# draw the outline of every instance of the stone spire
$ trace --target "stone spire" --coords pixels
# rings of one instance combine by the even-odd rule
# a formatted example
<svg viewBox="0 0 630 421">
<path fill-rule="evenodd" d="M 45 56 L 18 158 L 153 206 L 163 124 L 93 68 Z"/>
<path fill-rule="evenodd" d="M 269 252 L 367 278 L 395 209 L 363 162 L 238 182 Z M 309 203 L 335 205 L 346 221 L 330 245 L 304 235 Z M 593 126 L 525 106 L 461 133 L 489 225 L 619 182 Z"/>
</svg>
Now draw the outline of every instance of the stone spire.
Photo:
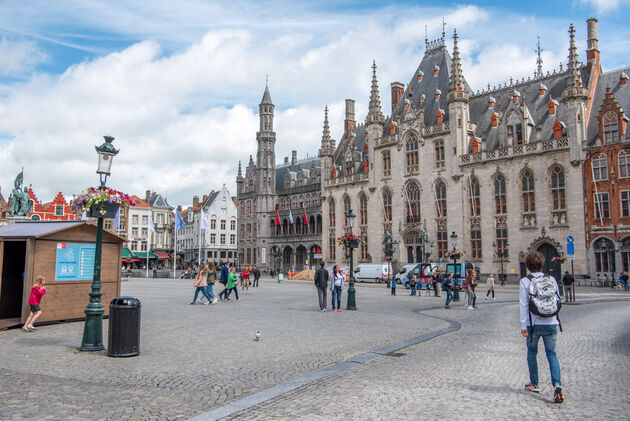
<svg viewBox="0 0 630 421">
<path fill-rule="evenodd" d="M 238 164 L 238 169 L 237 178 L 242 178 L 242 171 L 241 166 L 241 162 L 239 159 Z"/>
<path fill-rule="evenodd" d="M 540 42 L 540 38 L 538 35 L 537 48 L 536 52 L 537 54 L 537 59 L 536 63 L 537 63 L 536 77 L 539 78 L 543 76 L 542 66 L 543 62 L 542 55 L 542 50 Z"/>
<path fill-rule="evenodd" d="M 384 117 L 381 111 L 381 107 L 380 98 L 377 79 L 376 74 L 376 65 L 374 60 L 373 63 L 373 75 L 371 87 L 370 101 L 369 106 L 369 110 L 366 119 L 366 124 L 378 123 L 382 124 L 384 121 Z"/>
<path fill-rule="evenodd" d="M 464 81 L 460 56 L 457 42 L 458 38 L 456 30 L 454 30 L 453 40 L 454 44 L 453 51 L 453 55 L 451 71 L 449 91 L 447 95 L 447 103 L 455 101 L 463 101 L 468 102 L 469 98 L 469 95 L 464 86 Z"/>
<path fill-rule="evenodd" d="M 330 145 L 330 139 L 331 141 L 328 114 L 328 108 L 326 104 L 325 109 L 325 114 L 323 126 L 322 142 L 322 146 L 326 146 Z"/>
<path fill-rule="evenodd" d="M 588 97 L 586 89 L 583 85 L 580 70 L 580 65 L 579 65 L 577 49 L 575 42 L 574 34 L 575 32 L 573 24 L 571 24 L 569 29 L 570 41 L 567 71 L 568 73 L 566 86 L 563 92 L 563 99 L 567 99 L 581 97 Z"/>
</svg>

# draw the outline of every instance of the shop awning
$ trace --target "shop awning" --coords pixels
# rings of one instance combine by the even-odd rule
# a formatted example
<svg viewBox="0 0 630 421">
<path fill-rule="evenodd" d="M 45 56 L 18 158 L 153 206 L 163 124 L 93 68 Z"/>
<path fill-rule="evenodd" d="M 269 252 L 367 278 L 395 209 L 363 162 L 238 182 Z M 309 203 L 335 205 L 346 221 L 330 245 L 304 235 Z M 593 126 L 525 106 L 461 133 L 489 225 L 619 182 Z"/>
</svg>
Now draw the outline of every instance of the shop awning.
<svg viewBox="0 0 630 421">
<path fill-rule="evenodd" d="M 169 254 L 160 253 L 156 253 L 158 259 L 161 260 L 170 259 L 171 257 L 171 255 Z"/>
<path fill-rule="evenodd" d="M 128 248 L 127 247 L 123 248 L 123 253 L 122 255 L 123 259 L 127 259 L 132 258 L 134 257 L 134 253 Z"/>
<path fill-rule="evenodd" d="M 146 259 L 147 257 L 147 252 L 140 252 L 137 251 L 133 252 L 134 257 L 140 259 Z M 148 258 L 151 259 L 157 259 L 157 255 L 151 252 L 148 252 Z"/>
</svg>

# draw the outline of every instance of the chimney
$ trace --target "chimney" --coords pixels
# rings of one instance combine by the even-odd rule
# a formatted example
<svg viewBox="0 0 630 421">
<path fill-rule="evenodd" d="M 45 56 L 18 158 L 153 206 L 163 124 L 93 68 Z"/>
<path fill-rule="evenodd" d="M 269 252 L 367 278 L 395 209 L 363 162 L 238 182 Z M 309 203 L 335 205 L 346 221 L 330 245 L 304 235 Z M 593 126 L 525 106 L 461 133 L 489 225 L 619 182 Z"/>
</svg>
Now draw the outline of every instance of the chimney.
<svg viewBox="0 0 630 421">
<path fill-rule="evenodd" d="M 179 205 L 178 204 L 177 209 L 181 214 L 182 210 L 182 207 L 183 206 Z"/>
<path fill-rule="evenodd" d="M 344 125 L 344 137 L 348 136 L 353 128 L 356 127 L 355 114 L 355 101 L 351 99 L 346 99 L 345 101 L 346 107 Z"/>
<path fill-rule="evenodd" d="M 195 195 L 193 198 L 193 208 L 195 208 L 199 206 L 199 197 Z"/>
<path fill-rule="evenodd" d="M 395 82 L 391 83 L 391 102 L 392 112 L 393 112 L 396 106 L 400 101 L 403 95 L 404 91 L 404 86 L 402 83 L 398 82 Z"/>
<path fill-rule="evenodd" d="M 146 193 L 145 191 L 146 196 L 145 201 L 148 202 L 149 202 L 150 197 L 151 193 L 151 190 L 146 190 Z"/>
<path fill-rule="evenodd" d="M 297 152 L 298 151 L 294 150 L 292 151 L 291 164 L 292 165 L 296 165 L 297 161 Z"/>
<path fill-rule="evenodd" d="M 596 68 L 600 68 L 600 53 L 598 49 L 598 43 L 597 26 L 598 20 L 594 17 L 587 19 L 587 31 L 588 35 L 587 42 L 587 68 L 590 73 L 594 64 Z"/>
<path fill-rule="evenodd" d="M 205 204 L 208 198 L 208 195 L 203 195 L 203 199 L 202 204 Z"/>
<path fill-rule="evenodd" d="M 288 165 L 289 161 L 289 158 L 288 157 L 284 157 L 284 164 L 287 165 Z"/>
</svg>

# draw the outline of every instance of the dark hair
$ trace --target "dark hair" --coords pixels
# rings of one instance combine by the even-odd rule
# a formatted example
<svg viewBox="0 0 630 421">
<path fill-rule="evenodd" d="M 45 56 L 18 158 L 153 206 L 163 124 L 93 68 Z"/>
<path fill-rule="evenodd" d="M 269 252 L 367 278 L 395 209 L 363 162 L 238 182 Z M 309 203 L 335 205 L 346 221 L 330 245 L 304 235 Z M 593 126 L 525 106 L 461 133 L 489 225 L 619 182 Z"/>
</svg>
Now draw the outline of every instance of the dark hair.
<svg viewBox="0 0 630 421">
<path fill-rule="evenodd" d="M 325 265 L 325 262 L 322 260 L 320 263 L 320 267 L 322 267 L 322 269 Z"/>
<path fill-rule="evenodd" d="M 527 269 L 531 272 L 540 272 L 543 267 L 545 262 L 545 258 L 541 252 L 535 251 L 530 251 L 526 256 L 525 262 Z"/>
<path fill-rule="evenodd" d="M 335 265 L 333 268 L 333 274 L 337 274 L 339 271 L 338 265 Z"/>
</svg>

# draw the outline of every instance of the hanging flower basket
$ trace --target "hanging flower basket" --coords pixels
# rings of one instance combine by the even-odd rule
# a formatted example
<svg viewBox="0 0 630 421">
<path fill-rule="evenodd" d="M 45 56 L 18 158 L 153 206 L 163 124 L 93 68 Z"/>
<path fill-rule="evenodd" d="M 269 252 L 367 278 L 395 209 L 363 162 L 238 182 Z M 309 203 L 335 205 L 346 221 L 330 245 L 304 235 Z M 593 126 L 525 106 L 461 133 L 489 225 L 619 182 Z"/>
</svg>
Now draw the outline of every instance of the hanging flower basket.
<svg viewBox="0 0 630 421">
<path fill-rule="evenodd" d="M 337 238 L 337 241 L 338 245 L 346 247 L 354 248 L 358 248 L 360 244 L 364 241 L 364 237 L 353 235 L 355 234 L 349 233 Z"/>
<path fill-rule="evenodd" d="M 464 253 L 458 250 L 451 250 L 453 251 L 448 251 L 445 255 L 446 258 L 457 259 L 462 259 L 460 258 L 464 257 Z"/>
<path fill-rule="evenodd" d="M 125 203 L 131 206 L 135 206 L 135 204 L 127 194 L 108 188 L 97 188 L 91 187 L 76 195 L 75 194 L 70 202 L 71 209 L 75 211 L 85 211 L 89 217 L 114 218 L 120 206 Z"/>
<path fill-rule="evenodd" d="M 555 256 L 551 258 L 552 262 L 562 264 L 566 262 L 566 257 L 564 256 Z"/>
</svg>

